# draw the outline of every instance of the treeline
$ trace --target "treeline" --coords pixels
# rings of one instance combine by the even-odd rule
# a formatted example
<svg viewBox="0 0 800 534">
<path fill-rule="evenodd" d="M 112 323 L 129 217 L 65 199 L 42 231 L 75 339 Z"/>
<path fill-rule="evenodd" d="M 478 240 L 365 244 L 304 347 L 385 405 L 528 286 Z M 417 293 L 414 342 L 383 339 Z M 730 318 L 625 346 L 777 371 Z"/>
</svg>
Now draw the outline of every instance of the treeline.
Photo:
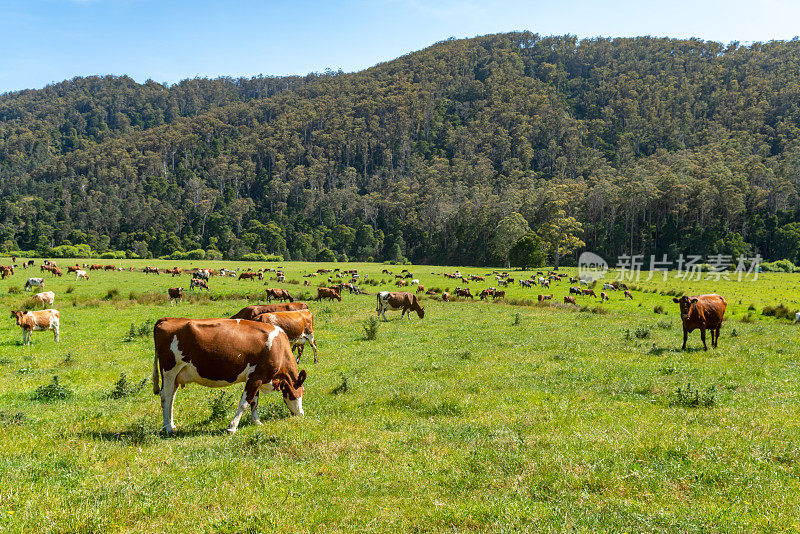
<svg viewBox="0 0 800 534">
<path fill-rule="evenodd" d="M 38 90 L 0 95 L 0 245 L 8 250 L 86 244 L 96 251 L 117 250 L 144 257 L 203 250 L 215 257 L 240 258 L 249 253 L 280 255 L 289 260 L 371 259 L 456 264 L 499 264 L 518 257 L 570 261 L 585 248 L 609 257 L 625 254 L 742 254 L 797 261 L 800 250 L 800 41 L 724 45 L 713 42 L 654 38 L 578 40 L 571 36 L 542 37 L 527 32 L 447 41 L 358 73 L 326 73 L 287 78 L 187 80 L 171 87 L 114 77 L 75 79 Z"/>
</svg>

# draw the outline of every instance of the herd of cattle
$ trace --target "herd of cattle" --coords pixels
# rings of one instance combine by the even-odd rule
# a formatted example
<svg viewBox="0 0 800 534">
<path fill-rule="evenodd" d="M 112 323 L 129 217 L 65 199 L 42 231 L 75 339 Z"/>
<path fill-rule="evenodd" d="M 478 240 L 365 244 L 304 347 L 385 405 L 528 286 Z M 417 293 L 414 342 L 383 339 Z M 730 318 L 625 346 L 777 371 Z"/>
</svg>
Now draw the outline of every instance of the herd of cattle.
<svg viewBox="0 0 800 534">
<path fill-rule="evenodd" d="M 294 415 L 303 415 L 302 402 L 306 372 L 297 368 L 306 344 L 310 345 L 317 363 L 317 347 L 314 334 L 314 317 L 305 302 L 297 302 L 286 289 L 269 287 L 265 292 L 267 304 L 247 306 L 231 317 L 206 319 L 161 318 L 154 327 L 155 355 L 153 369 L 154 393 L 160 395 L 166 433 L 175 431 L 172 410 L 177 387 L 193 383 L 217 388 L 245 381 L 245 390 L 228 431 L 235 432 L 244 410 L 250 406 L 252 421 L 258 425 L 257 405 L 259 391 L 281 391 L 287 406 Z M 726 307 L 725 298 L 712 294 L 672 299 L 679 305 L 683 328 L 683 351 L 690 332 L 699 328 L 703 346 L 707 350 L 705 334 L 709 329 L 713 348 L 717 345 Z M 401 311 L 401 318 L 415 311 L 421 320 L 426 312 L 417 295 L 423 293 L 446 302 L 454 301 L 449 292 L 436 289 L 426 290 L 412 274 L 405 269 L 394 277 L 397 286 L 417 285 L 416 291 L 381 291 L 377 293 L 376 313 L 386 321 L 386 311 Z M 15 310 L 12 315 L 23 332 L 23 344 L 30 343 L 32 331 L 53 330 L 56 343 L 60 333 L 60 313 L 57 309 Z M 341 296 L 346 289 L 352 294 L 366 294 L 356 284 L 369 278 L 355 270 L 320 269 L 303 277 L 308 278 L 329 274 L 328 283 L 344 277 L 350 281 L 317 288 L 317 300 L 342 300 Z M 285 282 L 285 275 L 280 269 L 234 270 L 194 269 L 186 273 L 191 275 L 190 289 L 197 287 L 209 289 L 208 282 L 215 276 L 236 277 L 240 280 L 263 280 L 266 273 L 275 273 L 274 281 Z M 494 276 L 497 286 L 507 287 L 516 281 L 508 273 L 495 271 L 485 276 L 472 275 L 465 277 L 457 272 L 442 274 L 447 278 L 459 280 L 465 286 L 472 282 L 486 282 L 486 276 Z M 569 294 L 563 297 L 566 304 L 577 304 L 576 297 L 597 298 L 594 289 L 583 280 L 569 277 Z M 517 281 L 521 287 L 547 287 L 568 277 L 564 273 L 540 272 L 535 277 Z M 67 273 L 76 273 L 76 280 L 89 280 L 88 271 L 134 271 L 112 265 L 85 264 L 67 267 Z M 631 291 L 623 282 L 605 283 L 599 297 L 601 301 L 609 300 L 609 292 L 622 291 L 624 300 L 633 299 Z M 32 299 L 32 306 L 52 306 L 55 299 L 54 291 L 36 293 Z M 505 298 L 505 290 L 493 286 L 484 288 L 477 294 L 481 300 Z M 185 273 L 181 267 L 165 269 L 149 266 L 141 270 L 146 274 L 166 273 L 175 276 Z M 170 287 L 168 293 L 171 306 L 182 301 L 183 287 Z M 44 260 L 40 272 L 50 272 L 52 276 L 63 276 L 55 262 Z M 28 278 L 24 289 L 45 288 L 45 278 Z M 454 292 L 455 297 L 475 299 L 469 287 L 457 286 Z M 13 275 L 16 265 L 0 266 L 2 278 Z M 553 294 L 538 294 L 538 302 L 553 300 Z M 27 269 L 35 264 L 32 259 L 21 264 Z M 394 275 L 387 268 L 381 274 Z"/>
</svg>

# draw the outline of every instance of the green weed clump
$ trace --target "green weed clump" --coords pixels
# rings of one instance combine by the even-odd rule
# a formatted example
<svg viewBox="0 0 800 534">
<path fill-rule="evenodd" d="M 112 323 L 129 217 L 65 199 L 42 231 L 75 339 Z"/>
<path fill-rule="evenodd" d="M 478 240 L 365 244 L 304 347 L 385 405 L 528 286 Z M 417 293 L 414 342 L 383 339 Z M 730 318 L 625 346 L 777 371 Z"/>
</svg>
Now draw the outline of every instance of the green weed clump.
<svg viewBox="0 0 800 534">
<path fill-rule="evenodd" d="M 53 377 L 53 381 L 49 384 L 38 387 L 32 395 L 30 400 L 44 402 L 71 398 L 73 394 L 72 391 L 60 384 L 57 375 Z"/>
<path fill-rule="evenodd" d="M 10 294 L 17 294 L 22 293 L 22 289 L 20 287 L 14 286 L 9 286 L 7 292 Z"/>
<path fill-rule="evenodd" d="M 122 340 L 126 342 L 130 342 L 137 338 L 145 337 L 151 333 L 153 329 L 155 323 L 151 319 L 147 319 L 145 322 L 140 325 L 138 325 L 131 323 L 129 330 L 125 337 Z"/>
<path fill-rule="evenodd" d="M 132 383 L 127 380 L 125 373 L 121 373 L 120 377 L 109 394 L 109 398 L 114 399 L 119 399 L 136 395 L 143 387 L 147 381 L 146 377 L 137 384 Z"/>
<path fill-rule="evenodd" d="M 794 317 L 794 313 L 787 307 L 782 303 L 775 306 L 768 305 L 764 307 L 762 311 L 762 315 L 775 317 L 776 319 L 786 318 L 786 319 Z"/>
<path fill-rule="evenodd" d="M 662 305 L 655 305 L 653 309 L 654 313 L 658 314 L 662 314 L 664 313 L 664 309 Z"/>
<path fill-rule="evenodd" d="M 715 405 L 715 386 L 713 385 L 706 388 L 702 392 L 697 388 L 693 388 L 692 384 L 688 382 L 685 388 L 678 387 L 676 390 L 670 405 L 673 406 L 690 408 L 707 407 L 711 407 Z"/>
<path fill-rule="evenodd" d="M 364 320 L 363 325 L 362 324 L 365 334 L 365 340 L 377 340 L 380 324 L 380 322 L 377 316 L 371 316 Z"/>
<path fill-rule="evenodd" d="M 221 391 L 209 401 L 209 405 L 211 412 L 208 421 L 210 422 L 214 422 L 225 418 L 229 411 L 229 407 L 234 396 L 223 391 Z"/>
<path fill-rule="evenodd" d="M 332 394 L 337 395 L 346 393 L 350 390 L 350 386 L 348 382 L 348 377 L 344 373 L 340 373 L 340 383 L 334 388 L 331 391 Z"/>
</svg>

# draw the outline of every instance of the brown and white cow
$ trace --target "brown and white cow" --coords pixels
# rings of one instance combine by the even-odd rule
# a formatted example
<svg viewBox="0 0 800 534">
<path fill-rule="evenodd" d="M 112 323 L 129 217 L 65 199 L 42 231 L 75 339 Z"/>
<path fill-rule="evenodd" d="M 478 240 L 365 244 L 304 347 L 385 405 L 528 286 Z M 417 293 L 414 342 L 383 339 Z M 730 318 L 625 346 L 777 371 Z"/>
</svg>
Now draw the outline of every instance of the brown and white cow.
<svg viewBox="0 0 800 534">
<path fill-rule="evenodd" d="M 40 304 L 44 307 L 52 305 L 54 302 L 55 297 L 55 293 L 51 291 L 46 292 L 42 292 L 35 294 L 32 298 L 35 303 Z"/>
<path fill-rule="evenodd" d="M 398 292 L 380 291 L 377 296 L 377 305 L 376 312 L 386 320 L 385 311 L 389 310 L 396 311 L 402 309 L 401 320 L 406 313 L 410 314 L 411 311 L 416 311 L 420 319 L 424 318 L 425 309 L 420 304 L 415 294 L 408 292 Z"/>
<path fill-rule="evenodd" d="M 310 344 L 314 353 L 314 363 L 317 363 L 317 347 L 315 341 L 313 327 L 313 314 L 308 309 L 303 310 L 275 312 L 260 314 L 251 320 L 272 324 L 284 330 L 293 348 L 298 348 L 296 360 L 299 363 L 306 341 Z"/>
<path fill-rule="evenodd" d="M 78 281 L 80 279 L 89 280 L 89 275 L 86 271 L 79 269 L 76 271 L 76 279 L 74 280 Z"/>
<path fill-rule="evenodd" d="M 206 289 L 208 291 L 210 290 L 206 281 L 198 278 L 193 278 L 190 283 L 190 290 L 194 289 L 195 287 L 202 288 Z"/>
<path fill-rule="evenodd" d="M 53 330 L 55 343 L 59 341 L 60 327 L 60 311 L 53 309 L 47 309 L 39 311 L 12 311 L 10 316 L 16 318 L 16 324 L 22 328 L 23 332 L 23 344 L 31 343 L 32 332 L 36 331 Z"/>
<path fill-rule="evenodd" d="M 99 264 L 94 264 L 89 267 L 90 271 L 97 270 L 102 270 L 103 268 L 103 266 Z M 147 272 L 146 270 L 145 272 Z"/>
<path fill-rule="evenodd" d="M 1 266 L 0 267 L 0 276 L 4 279 L 14 274 L 14 265 L 8 265 L 10 266 L 3 265 Z"/>
<path fill-rule="evenodd" d="M 341 302 L 341 298 L 338 292 L 337 293 L 334 289 L 322 287 L 318 288 L 318 293 L 317 300 L 321 300 L 327 298 L 332 301 L 335 299 Z"/>
<path fill-rule="evenodd" d="M 174 302 L 177 300 L 179 304 L 182 301 L 183 295 L 182 287 L 175 288 L 168 288 L 168 293 L 170 300 L 171 306 L 174 306 Z"/>
<path fill-rule="evenodd" d="M 286 300 L 290 302 L 294 301 L 293 297 L 289 294 L 287 290 L 280 288 L 269 288 L 266 290 L 267 298 L 268 303 L 273 299 L 279 300 L 282 302 Z"/>
<path fill-rule="evenodd" d="M 582 289 L 581 292 L 583 296 L 591 296 L 596 298 L 597 296 L 594 291 L 593 289 Z"/>
<path fill-rule="evenodd" d="M 257 276 L 257 274 L 252 272 L 243 272 L 239 274 L 238 279 L 239 280 L 244 280 L 242 279 L 254 281 Z"/>
<path fill-rule="evenodd" d="M 576 305 L 576 302 L 574 297 L 572 296 L 565 296 L 564 299 L 564 303 L 567 304 L 571 304 Z"/>
<path fill-rule="evenodd" d="M 442 295 L 442 301 L 447 302 L 451 301 L 450 300 L 450 295 L 448 292 L 444 292 Z"/>
<path fill-rule="evenodd" d="M 241 319 L 252 320 L 259 315 L 266 313 L 270 313 L 282 311 L 292 311 L 308 309 L 308 305 L 303 302 L 293 302 L 291 303 L 286 303 L 263 305 L 252 305 L 244 308 L 231 317 L 233 319 Z"/>
<path fill-rule="evenodd" d="M 605 292 L 601 292 L 600 296 L 601 302 L 610 300 L 609 299 L 608 294 L 604 291 Z"/>
<path fill-rule="evenodd" d="M 237 410 L 228 428 L 231 433 L 237 430 L 240 418 L 249 404 L 253 423 L 260 425 L 257 409 L 259 391 L 280 390 L 287 406 L 294 415 L 303 416 L 302 400 L 306 375 L 305 369 L 299 372 L 287 336 L 281 328 L 265 323 L 231 319 L 208 319 L 162 318 L 157 321 L 154 330 L 155 353 L 153 367 L 153 393 L 160 394 L 165 432 L 172 433 L 176 430 L 173 418 L 174 399 L 178 386 L 195 383 L 208 387 L 223 387 L 245 381 L 245 387 Z"/>
<path fill-rule="evenodd" d="M 633 300 L 633 297 L 631 291 L 627 290 L 624 290 L 624 301 L 625 299 L 629 299 Z"/>
<path fill-rule="evenodd" d="M 470 289 L 466 288 L 456 287 L 455 292 L 455 296 L 460 297 L 468 297 L 472 299 L 474 299 L 474 297 L 471 293 Z"/>
<path fill-rule="evenodd" d="M 721 327 L 726 307 L 726 300 L 718 294 L 709 294 L 689 297 L 673 298 L 673 302 L 679 303 L 683 329 L 683 343 L 682 350 L 686 350 L 687 334 L 699 328 L 704 350 L 707 350 L 705 335 L 706 329 L 710 330 L 713 348 L 717 347 Z"/>
</svg>

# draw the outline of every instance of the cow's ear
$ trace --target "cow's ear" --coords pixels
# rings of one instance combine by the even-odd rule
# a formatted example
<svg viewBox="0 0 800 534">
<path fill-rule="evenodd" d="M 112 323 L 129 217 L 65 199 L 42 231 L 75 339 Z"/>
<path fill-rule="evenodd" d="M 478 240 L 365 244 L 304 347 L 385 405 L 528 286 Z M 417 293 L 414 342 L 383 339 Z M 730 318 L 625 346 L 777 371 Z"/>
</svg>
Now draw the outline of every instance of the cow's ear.
<svg viewBox="0 0 800 534">
<path fill-rule="evenodd" d="M 272 385 L 274 390 L 278 391 L 281 390 L 282 386 L 282 380 L 278 378 L 276 378 L 272 380 Z"/>
<path fill-rule="evenodd" d="M 698 299 L 697 298 L 693 298 L 692 300 L 691 298 L 691 303 L 694 304 L 698 302 Z"/>
<path fill-rule="evenodd" d="M 675 298 L 672 299 L 674 303 L 679 303 L 680 301 L 679 299 L 675 297 Z"/>
<path fill-rule="evenodd" d="M 300 388 L 304 382 L 307 377 L 306 371 L 305 370 L 301 370 L 298 375 L 298 378 L 295 384 L 295 388 Z"/>
</svg>

